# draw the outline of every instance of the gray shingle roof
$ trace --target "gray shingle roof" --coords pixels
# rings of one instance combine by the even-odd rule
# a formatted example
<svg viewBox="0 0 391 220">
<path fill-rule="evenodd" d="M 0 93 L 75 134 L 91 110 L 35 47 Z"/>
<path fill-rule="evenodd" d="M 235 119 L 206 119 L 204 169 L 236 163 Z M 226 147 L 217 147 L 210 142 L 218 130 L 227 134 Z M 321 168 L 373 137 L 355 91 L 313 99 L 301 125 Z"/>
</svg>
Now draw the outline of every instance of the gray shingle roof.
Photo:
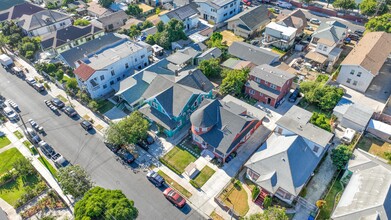
<svg viewBox="0 0 391 220">
<path fill-rule="evenodd" d="M 270 87 L 263 84 L 260 84 L 252 80 L 248 80 L 245 85 L 247 87 L 259 92 L 268 96 L 275 99 L 280 95 L 280 91 L 270 88 Z"/>
<path fill-rule="evenodd" d="M 357 124 L 363 126 L 361 127 L 366 127 L 374 112 L 373 110 L 365 106 L 364 106 L 357 104 L 352 104 L 354 105 L 350 105 L 343 116 L 344 118 L 349 120 Z"/>
<path fill-rule="evenodd" d="M 222 51 L 218 48 L 216 47 L 212 47 L 214 48 L 211 48 L 207 50 L 198 56 L 199 59 L 208 60 L 214 58 L 218 58 L 222 55 Z"/>
<path fill-rule="evenodd" d="M 308 146 L 303 138 L 297 135 L 285 136 L 273 133 L 245 164 L 246 167 L 256 172 L 260 175 L 256 182 L 260 186 L 270 192 L 275 193 L 280 187 L 287 191 L 291 194 L 297 196 L 300 192 L 315 169 L 321 158 L 316 156 L 314 152 Z"/>
<path fill-rule="evenodd" d="M 308 122 L 313 114 L 306 110 L 296 106 L 292 106 L 288 112 L 276 122 L 277 125 L 282 127 L 307 139 L 321 146 L 326 147 L 333 137 L 333 134 L 314 125 Z"/>
<path fill-rule="evenodd" d="M 278 61 L 279 57 L 279 55 L 272 52 L 255 46 L 244 42 L 233 42 L 233 44 L 229 47 L 228 52 L 232 55 L 241 59 L 244 60 L 250 61 L 257 65 L 267 64 L 271 64 Z"/>
<path fill-rule="evenodd" d="M 103 30 L 92 25 L 87 25 L 89 26 L 83 27 L 72 26 L 62 29 L 58 30 L 52 34 L 46 36 L 42 39 L 41 44 L 41 45 L 43 49 L 52 48 L 56 48 L 66 43 L 67 43 L 68 40 L 72 41 L 80 38 L 84 36 L 92 35 Z"/>
<path fill-rule="evenodd" d="M 171 19 L 183 20 L 192 16 L 198 14 L 197 6 L 195 3 L 191 3 L 180 7 L 179 7 L 165 14 L 165 16 L 166 16 Z"/>
<path fill-rule="evenodd" d="M 167 57 L 166 59 L 170 62 L 176 65 L 181 65 L 189 61 L 193 58 L 191 55 L 186 54 L 179 51 L 178 51 L 173 54 Z"/>
<path fill-rule="evenodd" d="M 175 129 L 178 125 L 178 123 L 171 119 L 166 115 L 160 112 L 154 108 L 148 105 L 144 105 L 143 107 L 139 109 L 140 110 L 138 111 L 146 116 L 150 119 L 167 129 L 170 130 L 171 130 Z"/>
<path fill-rule="evenodd" d="M 26 14 L 20 17 L 18 21 L 18 23 L 24 30 L 29 31 L 33 30 L 50 25 L 63 20 L 70 18 L 71 17 L 67 14 L 61 12 L 50 10 L 43 10 L 30 15 Z"/>
<path fill-rule="evenodd" d="M 336 43 L 340 40 L 346 37 L 345 35 L 346 29 L 347 31 L 347 26 L 337 21 L 326 21 L 328 22 L 321 23 L 319 27 L 317 29 L 313 34 L 313 38 L 325 39 L 332 42 Z"/>
<path fill-rule="evenodd" d="M 281 87 L 289 80 L 294 78 L 296 76 L 285 71 L 275 67 L 265 64 L 263 64 L 252 69 L 250 73 L 249 74 L 278 86 Z"/>
<path fill-rule="evenodd" d="M 246 109 L 233 102 L 226 103 L 220 100 L 204 100 L 198 109 L 190 116 L 191 123 L 196 126 L 204 126 L 208 127 L 213 126 L 208 132 L 199 135 L 200 138 L 220 152 L 224 154 L 228 154 L 256 124 L 259 120 L 256 119 L 247 115 L 241 114 L 246 111 Z"/>
<path fill-rule="evenodd" d="M 112 33 L 108 33 L 108 34 L 102 36 L 77 47 L 74 47 L 69 50 L 62 53 L 60 55 L 65 62 L 71 67 L 74 68 L 76 67 L 74 63 L 78 60 L 83 59 L 84 55 L 88 55 L 94 53 L 99 50 L 110 45 L 113 45 L 120 42 L 125 40 L 123 36 Z"/>
<path fill-rule="evenodd" d="M 111 23 L 116 22 L 119 20 L 126 20 L 128 19 L 128 15 L 122 10 L 119 10 L 119 11 L 103 16 L 98 18 L 97 20 L 103 24 L 105 26 L 109 24 L 113 24 Z"/>
<path fill-rule="evenodd" d="M 254 7 L 248 10 L 243 11 L 240 13 L 229 19 L 227 22 L 232 21 L 239 19 L 251 30 L 255 30 L 268 23 L 269 23 L 274 16 L 273 13 L 269 12 L 267 8 L 265 6 L 261 5 L 260 6 Z"/>
<path fill-rule="evenodd" d="M 24 2 L 24 3 L 16 5 L 10 8 L 3 11 L 0 11 L 0 21 L 11 20 L 17 19 L 23 16 L 24 15 L 31 15 L 37 13 L 37 12 L 45 10 L 46 9 L 36 5 L 29 2 Z"/>
<path fill-rule="evenodd" d="M 362 219 L 391 219 L 391 166 L 385 162 L 381 161 L 376 157 L 357 148 L 353 153 L 354 155 L 349 162 L 348 168 L 353 174 L 340 199 L 339 202 L 332 215 L 332 219 L 339 220 Z"/>
</svg>

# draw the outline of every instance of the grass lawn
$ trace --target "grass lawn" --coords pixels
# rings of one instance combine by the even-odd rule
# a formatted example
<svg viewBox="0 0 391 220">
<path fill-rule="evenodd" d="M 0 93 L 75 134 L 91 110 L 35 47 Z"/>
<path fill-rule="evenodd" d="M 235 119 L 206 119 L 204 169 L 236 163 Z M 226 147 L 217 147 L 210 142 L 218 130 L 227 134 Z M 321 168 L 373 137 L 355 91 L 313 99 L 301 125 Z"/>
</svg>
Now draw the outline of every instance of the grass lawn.
<svg viewBox="0 0 391 220">
<path fill-rule="evenodd" d="M 209 167 L 210 166 L 205 166 L 200 172 L 194 180 L 195 183 L 200 187 L 202 187 L 210 178 L 216 171 Z"/>
<path fill-rule="evenodd" d="M 11 143 L 9 139 L 4 135 L 5 136 L 0 137 L 0 148 L 6 147 L 7 146 Z"/>
<path fill-rule="evenodd" d="M 336 196 L 343 188 L 338 178 L 337 180 L 334 184 L 331 189 L 326 196 L 324 200 L 326 201 L 326 203 L 320 211 L 320 212 L 317 219 L 330 219 L 334 206 L 334 205 L 338 203 L 336 202 L 335 201 Z"/>
<path fill-rule="evenodd" d="M 391 152 L 391 144 L 376 138 L 369 135 L 366 135 L 362 137 L 357 145 L 358 147 L 359 148 L 372 154 L 383 158 L 387 160 L 387 159 L 384 154 L 386 152 Z"/>
<path fill-rule="evenodd" d="M 46 158 L 41 156 L 41 157 L 38 158 L 41 162 L 50 172 L 50 173 L 56 177 L 57 175 L 57 171 L 50 163 Z"/>
<path fill-rule="evenodd" d="M 38 176 L 34 175 L 31 175 L 26 178 L 25 182 L 23 182 L 22 177 L 19 177 L 12 181 L 0 187 L 0 197 L 6 201 L 8 203 L 13 206 L 16 204 L 17 200 L 21 198 L 21 196 L 27 192 L 27 186 L 33 188 L 40 182 Z"/>
<path fill-rule="evenodd" d="M 219 215 L 214 211 L 210 214 L 210 217 L 214 220 L 224 220 L 224 218 Z"/>
<path fill-rule="evenodd" d="M 24 137 L 22 133 L 21 135 L 21 132 L 17 130 L 17 131 L 14 132 L 14 135 L 19 139 L 23 138 Z"/>
<path fill-rule="evenodd" d="M 97 102 L 98 104 L 98 111 L 103 114 L 105 113 L 114 107 L 114 104 L 111 102 L 107 100 L 101 100 Z"/>
<path fill-rule="evenodd" d="M 11 169 L 12 169 L 13 166 L 12 166 L 15 161 L 21 158 L 23 158 L 23 156 L 16 148 L 12 148 L 8 150 L 1 153 L 0 156 L 1 165 L 0 168 L 0 176 L 2 175 Z"/>
<path fill-rule="evenodd" d="M 68 101 L 66 98 L 61 95 L 57 95 L 57 98 L 61 100 L 62 102 L 67 103 Z"/>
<path fill-rule="evenodd" d="M 28 140 L 24 141 L 23 143 L 30 151 L 33 155 L 37 155 L 38 153 L 35 147 L 33 146 L 32 145 Z"/>
<path fill-rule="evenodd" d="M 247 192 L 244 189 L 242 185 L 238 185 L 233 183 L 231 183 L 224 191 L 220 196 L 219 198 L 223 201 L 225 205 L 231 208 L 233 207 L 234 211 L 241 216 L 245 216 L 249 209 Z"/>
<path fill-rule="evenodd" d="M 225 42 L 227 46 L 229 46 L 234 42 L 238 41 L 240 42 L 244 41 L 244 39 L 240 37 L 235 35 L 233 32 L 226 30 L 222 31 L 221 33 L 223 37 L 222 41 L 223 43 Z"/>
<path fill-rule="evenodd" d="M 170 185 L 170 186 L 174 188 L 184 196 L 188 198 L 189 198 L 193 195 L 192 194 L 180 185 L 175 181 L 172 179 L 162 171 L 159 170 L 158 173 L 160 175 L 164 178 L 166 183 Z"/>
<path fill-rule="evenodd" d="M 171 150 L 165 155 L 164 155 L 163 159 L 182 173 L 183 173 L 185 169 L 190 163 L 195 161 L 196 159 L 196 157 L 195 157 L 187 151 L 176 146 Z"/>
</svg>

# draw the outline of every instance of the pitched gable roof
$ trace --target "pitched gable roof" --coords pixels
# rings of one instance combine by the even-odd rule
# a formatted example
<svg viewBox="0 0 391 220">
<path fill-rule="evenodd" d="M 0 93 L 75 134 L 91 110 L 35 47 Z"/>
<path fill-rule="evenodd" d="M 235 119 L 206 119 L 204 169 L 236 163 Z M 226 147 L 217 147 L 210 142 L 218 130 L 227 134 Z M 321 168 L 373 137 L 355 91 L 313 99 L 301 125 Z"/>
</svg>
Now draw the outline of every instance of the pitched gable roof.
<svg viewBox="0 0 391 220">
<path fill-rule="evenodd" d="M 24 30 L 28 31 L 47 26 L 54 23 L 70 18 L 71 17 L 67 14 L 61 12 L 50 10 L 44 10 L 31 14 L 26 14 L 20 17 L 18 21 L 18 23 Z"/>
<path fill-rule="evenodd" d="M 279 20 L 280 21 L 277 23 L 281 23 L 289 27 L 297 28 L 299 33 L 303 32 L 305 27 L 307 26 L 307 20 L 305 14 L 299 8 L 288 15 L 279 14 L 278 18 Z"/>
<path fill-rule="evenodd" d="M 82 63 L 74 70 L 74 72 L 78 77 L 84 81 L 88 80 L 95 72 L 95 69 L 91 68 L 89 65 Z"/>
<path fill-rule="evenodd" d="M 125 23 L 128 18 L 128 16 L 123 10 L 119 10 L 119 11 L 102 16 L 97 19 L 97 21 L 101 22 L 104 26 L 109 24 L 113 24 L 111 23 L 119 21 L 124 21 L 125 19 Z"/>
<path fill-rule="evenodd" d="M 358 65 L 364 68 L 369 71 L 373 74 L 377 74 L 379 72 L 385 61 L 391 52 L 391 34 L 384 32 L 368 32 L 364 36 L 354 48 L 343 61 L 340 65 Z"/>
<path fill-rule="evenodd" d="M 384 161 L 360 149 L 356 149 L 353 154 L 354 155 L 349 162 L 348 166 L 348 170 L 352 172 L 352 176 L 341 197 L 337 206 L 332 215 L 332 219 L 339 220 L 362 219 L 391 219 L 391 166 Z"/>
<path fill-rule="evenodd" d="M 255 30 L 266 24 L 271 21 L 271 20 L 274 16 L 265 6 L 261 5 L 260 6 L 254 7 L 248 10 L 245 10 L 231 18 L 226 22 L 233 21 L 239 19 L 251 30 Z"/>
<path fill-rule="evenodd" d="M 313 38 L 324 39 L 328 40 L 330 42 L 334 43 L 334 44 L 346 37 L 347 26 L 337 21 L 326 21 L 328 22 L 321 23 L 319 27 L 317 29 L 313 34 Z"/>
<path fill-rule="evenodd" d="M 197 6 L 195 3 L 192 3 L 188 4 L 170 11 L 167 13 L 163 15 L 166 16 L 170 19 L 172 19 L 183 20 L 192 16 L 198 14 Z"/>
<path fill-rule="evenodd" d="M 260 186 L 270 192 L 275 193 L 280 187 L 287 191 L 291 194 L 297 196 L 308 180 L 315 169 L 321 158 L 316 156 L 306 143 L 303 138 L 297 135 L 285 136 L 273 133 L 259 149 L 254 154 L 248 161 L 245 166 L 256 172 L 260 175 L 256 182 Z"/>
<path fill-rule="evenodd" d="M 228 51 L 230 54 L 243 60 L 250 61 L 257 65 L 267 64 L 271 64 L 277 61 L 279 57 L 279 55 L 265 49 L 260 48 L 250 44 L 243 42 L 233 42 L 231 46 L 229 47 Z"/>
<path fill-rule="evenodd" d="M 294 78 L 296 76 L 285 71 L 275 67 L 265 64 L 263 64 L 252 69 L 250 73 L 249 74 L 278 86 L 281 87 L 289 80 Z"/>
<path fill-rule="evenodd" d="M 46 9 L 36 5 L 29 2 L 24 2 L 24 3 L 16 5 L 10 8 L 3 11 L 0 11 L 0 21 L 10 20 L 14 20 L 19 18 L 23 16 L 24 15 L 31 15 L 37 13 L 37 12 L 45 10 Z"/>
<path fill-rule="evenodd" d="M 72 26 L 62 29 L 58 30 L 54 33 L 46 36 L 42 39 L 41 44 L 43 49 L 51 48 L 56 48 L 68 42 L 68 40 L 70 41 L 78 39 L 84 36 L 92 35 L 103 30 L 92 25 L 89 25 L 84 27 Z"/>
</svg>

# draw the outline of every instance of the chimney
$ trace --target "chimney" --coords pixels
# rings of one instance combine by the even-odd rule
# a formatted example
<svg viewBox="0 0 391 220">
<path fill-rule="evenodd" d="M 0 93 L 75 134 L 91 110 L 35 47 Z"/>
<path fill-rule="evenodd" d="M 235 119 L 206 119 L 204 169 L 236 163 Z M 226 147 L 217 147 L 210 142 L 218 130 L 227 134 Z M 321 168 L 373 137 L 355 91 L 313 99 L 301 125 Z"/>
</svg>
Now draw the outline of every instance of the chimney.
<svg viewBox="0 0 391 220">
<path fill-rule="evenodd" d="M 204 92 L 205 89 L 205 82 L 202 82 L 201 87 Z"/>
<path fill-rule="evenodd" d="M 174 72 L 175 76 L 178 76 L 178 70 L 175 70 Z"/>
</svg>

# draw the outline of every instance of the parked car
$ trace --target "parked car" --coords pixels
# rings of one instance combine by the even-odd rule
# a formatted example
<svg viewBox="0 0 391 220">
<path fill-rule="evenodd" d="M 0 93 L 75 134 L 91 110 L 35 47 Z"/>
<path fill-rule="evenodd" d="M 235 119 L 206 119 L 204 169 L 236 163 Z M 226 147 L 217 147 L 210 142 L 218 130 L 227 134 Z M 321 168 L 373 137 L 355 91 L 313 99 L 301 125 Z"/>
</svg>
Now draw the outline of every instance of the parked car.
<svg viewBox="0 0 391 220">
<path fill-rule="evenodd" d="M 33 88 L 37 90 L 39 92 L 45 91 L 45 87 L 40 83 L 35 83 L 34 85 L 33 83 Z"/>
<path fill-rule="evenodd" d="M 365 30 L 361 29 L 357 29 L 359 30 L 355 30 L 354 33 L 359 36 L 362 37 L 364 34 Z"/>
<path fill-rule="evenodd" d="M 314 31 L 314 28 L 312 26 L 308 25 L 305 27 L 305 29 L 310 31 Z"/>
<path fill-rule="evenodd" d="M 341 139 L 342 143 L 346 144 L 350 144 L 354 138 L 354 137 L 356 133 L 356 131 L 352 129 L 348 128 L 347 128 L 344 133 L 343 137 Z"/>
<path fill-rule="evenodd" d="M 18 105 L 14 102 L 11 100 L 6 101 L 8 102 L 9 106 L 10 106 L 16 111 L 20 111 Z"/>
<path fill-rule="evenodd" d="M 70 163 L 66 158 L 61 155 L 59 156 L 61 157 L 59 157 L 55 160 L 54 161 L 55 166 L 58 168 L 62 168 L 68 166 Z"/>
<path fill-rule="evenodd" d="M 120 146 L 113 144 L 105 142 L 104 144 L 113 152 L 116 153 L 119 151 L 120 147 Z"/>
<path fill-rule="evenodd" d="M 149 145 L 153 144 L 155 141 L 153 137 L 149 134 L 147 134 L 147 136 L 146 140 Z"/>
<path fill-rule="evenodd" d="M 24 132 L 30 141 L 31 140 L 34 144 L 38 144 L 40 141 L 41 143 L 41 139 L 33 129 L 29 128 L 28 128 L 24 130 Z"/>
<path fill-rule="evenodd" d="M 58 159 L 58 158 L 62 156 L 58 153 L 57 153 L 53 155 L 50 159 L 54 161 Z"/>
<path fill-rule="evenodd" d="M 13 109 L 9 107 L 5 107 L 4 109 L 3 107 L 3 111 L 7 118 L 11 121 L 17 121 L 19 118 L 19 116 L 15 113 Z"/>
<path fill-rule="evenodd" d="M 45 104 L 53 111 L 56 112 L 58 110 L 57 107 L 52 104 L 51 101 L 45 100 L 44 99 Z"/>
<path fill-rule="evenodd" d="M 163 193 L 165 197 L 177 207 L 180 208 L 184 207 L 186 203 L 186 201 L 181 195 L 171 188 L 167 188 Z"/>
<path fill-rule="evenodd" d="M 51 101 L 52 104 L 58 108 L 61 108 L 65 106 L 64 101 L 63 103 L 60 99 L 56 98 L 53 98 Z"/>
<path fill-rule="evenodd" d="M 300 90 L 298 86 L 289 97 L 288 101 L 291 102 L 295 102 L 297 99 L 299 95 Z"/>
<path fill-rule="evenodd" d="M 348 36 L 351 40 L 358 41 L 360 38 L 360 36 L 356 34 L 352 33 L 354 34 L 349 34 Z"/>
<path fill-rule="evenodd" d="M 34 79 L 35 78 L 29 77 L 25 79 L 27 83 L 31 86 L 34 86 L 32 85 L 36 84 L 36 80 Z"/>
<path fill-rule="evenodd" d="M 351 43 L 351 39 L 348 37 L 347 36 L 344 40 L 345 45 L 346 44 L 350 44 Z"/>
<path fill-rule="evenodd" d="M 149 147 L 146 141 L 144 140 L 140 140 L 136 145 L 143 149 L 147 151 L 149 150 Z"/>
<path fill-rule="evenodd" d="M 67 106 L 63 108 L 64 113 L 71 117 L 73 117 L 77 115 L 77 113 L 72 107 L 68 106 Z"/>
<path fill-rule="evenodd" d="M 32 127 L 33 128 L 36 130 L 38 130 L 39 126 L 34 120 L 30 119 L 28 119 L 28 121 Z"/>
<path fill-rule="evenodd" d="M 164 183 L 164 178 L 161 176 L 156 172 L 152 170 L 148 172 L 147 175 L 146 174 L 148 180 L 152 182 L 155 186 L 159 187 L 163 185 Z"/>
<path fill-rule="evenodd" d="M 317 25 L 320 25 L 321 23 L 321 21 L 319 19 L 315 18 L 311 18 L 310 21 L 310 23 Z"/>
<path fill-rule="evenodd" d="M 42 152 L 49 158 L 50 158 L 54 155 L 56 154 L 56 153 L 53 148 L 46 143 L 47 142 L 42 141 L 40 142 L 38 143 L 40 144 L 38 144 L 41 149 Z"/>
<path fill-rule="evenodd" d="M 91 130 L 93 128 L 92 124 L 88 121 L 87 120 L 83 120 L 80 124 L 86 131 Z"/>
<path fill-rule="evenodd" d="M 291 4 L 287 2 L 281 1 L 279 1 L 275 4 L 278 6 L 282 8 L 291 9 L 292 8 L 292 4 Z"/>
<path fill-rule="evenodd" d="M 135 159 L 135 158 L 131 153 L 124 149 L 119 149 L 121 150 L 117 151 L 118 156 L 127 163 L 129 164 L 133 162 Z"/>
</svg>

